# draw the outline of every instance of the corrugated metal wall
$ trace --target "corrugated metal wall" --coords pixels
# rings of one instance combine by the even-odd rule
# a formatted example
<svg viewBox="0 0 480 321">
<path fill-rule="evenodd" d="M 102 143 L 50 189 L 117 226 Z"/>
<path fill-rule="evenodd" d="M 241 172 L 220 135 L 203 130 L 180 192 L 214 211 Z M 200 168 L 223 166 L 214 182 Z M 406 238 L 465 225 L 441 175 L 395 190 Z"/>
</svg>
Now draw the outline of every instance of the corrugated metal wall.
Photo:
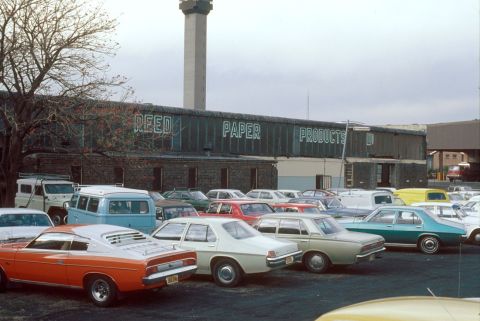
<svg viewBox="0 0 480 321">
<path fill-rule="evenodd" d="M 196 111 L 166 107 L 150 106 L 140 106 L 135 116 L 134 128 L 125 128 L 125 130 L 133 130 L 140 140 L 147 138 L 153 141 L 161 137 L 162 144 L 152 144 L 152 153 L 162 145 L 164 151 L 188 153 L 202 153 L 206 151 L 226 155 L 249 155 L 273 157 L 281 156 L 292 157 L 316 157 L 341 158 L 343 146 L 345 139 L 345 125 L 343 124 L 260 116 L 216 112 Z M 370 131 L 356 131 L 351 127 L 347 136 L 346 157 L 380 157 L 384 158 L 425 160 L 425 137 L 424 133 L 374 127 L 370 127 Z M 170 144 L 164 141 L 171 140 Z"/>
</svg>

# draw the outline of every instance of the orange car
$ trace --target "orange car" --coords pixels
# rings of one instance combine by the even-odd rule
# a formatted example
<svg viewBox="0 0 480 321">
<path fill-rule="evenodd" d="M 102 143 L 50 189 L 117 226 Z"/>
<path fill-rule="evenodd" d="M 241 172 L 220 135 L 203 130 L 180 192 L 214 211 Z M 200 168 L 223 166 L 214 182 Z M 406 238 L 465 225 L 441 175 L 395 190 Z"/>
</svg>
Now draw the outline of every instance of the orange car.
<svg viewBox="0 0 480 321">
<path fill-rule="evenodd" d="M 303 213 L 318 214 L 322 214 L 322 212 L 317 205 L 312 204 L 296 203 L 277 203 L 279 204 L 274 204 L 272 205 L 273 209 L 277 212 L 298 212 Z"/>
<path fill-rule="evenodd" d="M 95 305 L 105 307 L 115 302 L 119 293 L 147 289 L 157 288 L 176 283 L 194 274 L 197 269 L 195 252 L 176 249 L 138 231 L 113 225 L 98 224 L 94 225 L 66 225 L 49 228 L 29 243 L 7 243 L 0 245 L 0 292 L 5 290 L 8 282 L 15 282 L 63 286 L 74 288 L 85 289 Z"/>
<path fill-rule="evenodd" d="M 217 216 L 224 217 L 235 218 L 243 220 L 249 224 L 252 225 L 257 219 L 261 215 L 274 213 L 274 211 L 270 205 L 266 203 L 253 200 L 233 200 L 222 200 L 212 201 L 209 206 L 205 212 L 199 212 L 199 216 Z"/>
</svg>

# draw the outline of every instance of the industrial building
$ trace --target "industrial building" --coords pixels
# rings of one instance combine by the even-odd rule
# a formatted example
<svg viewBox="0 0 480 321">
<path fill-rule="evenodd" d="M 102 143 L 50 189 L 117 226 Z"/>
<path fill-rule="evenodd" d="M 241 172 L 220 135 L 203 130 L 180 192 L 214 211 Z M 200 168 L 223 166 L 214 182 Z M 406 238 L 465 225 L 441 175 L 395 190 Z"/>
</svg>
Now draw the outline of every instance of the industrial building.
<svg viewBox="0 0 480 321">
<path fill-rule="evenodd" d="M 76 182 L 82 184 L 106 184 L 121 183 L 129 187 L 163 191 L 181 187 L 198 188 L 202 190 L 217 188 L 235 188 L 245 191 L 255 188 L 284 188 L 299 189 L 337 187 L 351 187 L 374 188 L 378 186 L 406 187 L 413 186 L 426 186 L 426 137 L 424 132 L 351 124 L 292 119 L 167 107 L 137 104 L 129 120 L 119 126 L 120 136 L 133 135 L 135 143 L 130 145 L 127 152 L 111 152 L 99 154 L 94 152 L 101 131 L 95 123 L 83 129 L 81 137 L 70 137 L 68 141 L 41 139 L 45 147 L 59 152 L 33 154 L 25 160 L 22 171 L 67 174 Z M 110 103 L 120 109 L 125 108 L 125 103 Z"/>
</svg>

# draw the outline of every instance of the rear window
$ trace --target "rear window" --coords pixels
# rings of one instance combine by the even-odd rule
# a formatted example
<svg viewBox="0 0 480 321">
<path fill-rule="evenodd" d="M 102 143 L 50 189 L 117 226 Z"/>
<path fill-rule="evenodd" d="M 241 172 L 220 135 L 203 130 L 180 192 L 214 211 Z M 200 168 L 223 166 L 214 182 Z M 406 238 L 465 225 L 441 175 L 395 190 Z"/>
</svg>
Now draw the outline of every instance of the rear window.
<svg viewBox="0 0 480 321">
<path fill-rule="evenodd" d="M 392 199 L 390 195 L 378 195 L 380 196 L 374 196 L 375 204 L 392 204 Z"/>
<path fill-rule="evenodd" d="M 444 193 L 436 192 L 432 192 L 427 194 L 427 199 L 430 200 L 446 200 L 445 194 Z"/>
<path fill-rule="evenodd" d="M 46 193 L 51 194 L 73 194 L 74 192 L 73 185 L 71 184 L 45 184 L 45 189 Z"/>
<path fill-rule="evenodd" d="M 247 203 L 249 204 L 244 204 L 240 205 L 243 215 L 249 216 L 250 215 L 254 216 L 264 214 L 270 213 L 274 213 L 275 212 L 268 204 L 264 203 Z"/>
<path fill-rule="evenodd" d="M 110 201 L 109 206 L 109 214 L 145 214 L 149 213 L 149 206 L 147 201 L 137 201 L 119 200 L 114 201 Z"/>
<path fill-rule="evenodd" d="M 233 221 L 235 222 L 230 222 L 222 224 L 222 226 L 227 233 L 231 236 L 236 239 L 243 239 L 253 237 L 259 235 L 257 231 L 247 224 L 247 223 L 239 221 Z"/>
</svg>

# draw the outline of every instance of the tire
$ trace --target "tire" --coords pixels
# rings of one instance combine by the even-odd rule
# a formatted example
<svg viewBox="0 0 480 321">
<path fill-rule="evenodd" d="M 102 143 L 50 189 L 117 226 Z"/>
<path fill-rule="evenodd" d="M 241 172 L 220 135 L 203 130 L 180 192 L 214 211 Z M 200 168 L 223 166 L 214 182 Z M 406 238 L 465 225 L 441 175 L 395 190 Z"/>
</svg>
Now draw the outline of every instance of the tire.
<svg viewBox="0 0 480 321">
<path fill-rule="evenodd" d="M 103 276 L 93 276 L 88 279 L 86 289 L 91 300 L 94 304 L 100 307 L 107 307 L 112 305 L 117 299 L 117 295 L 118 293 L 116 285 L 112 282 L 110 278 Z"/>
<path fill-rule="evenodd" d="M 324 254 L 319 252 L 310 252 L 312 253 L 307 253 L 304 257 L 303 261 L 305 266 L 307 270 L 313 273 L 324 273 L 330 266 L 330 261 L 327 255 Z"/>
<path fill-rule="evenodd" d="M 1 268 L 0 271 L 0 293 L 5 292 L 7 285 L 7 278 L 5 274 Z"/>
<path fill-rule="evenodd" d="M 470 243 L 476 245 L 480 245 L 480 231 L 476 230 L 477 231 L 472 232 L 471 237 L 470 235 L 469 241 Z M 477 238 L 478 240 L 475 239 Z"/>
<path fill-rule="evenodd" d="M 65 213 L 59 210 L 55 210 L 51 212 L 50 217 L 55 226 L 61 225 L 65 224 L 64 219 L 64 218 L 66 215 Z"/>
<path fill-rule="evenodd" d="M 439 239 L 434 236 L 425 236 L 420 239 L 420 240 L 418 244 L 418 247 L 423 253 L 428 254 L 436 254 L 440 249 L 440 243 Z"/>
<path fill-rule="evenodd" d="M 238 285 L 242 279 L 242 271 L 238 264 L 234 260 L 228 259 L 222 259 L 215 263 L 213 269 L 213 277 L 215 282 L 218 286 L 225 287 L 234 287 Z"/>
</svg>

